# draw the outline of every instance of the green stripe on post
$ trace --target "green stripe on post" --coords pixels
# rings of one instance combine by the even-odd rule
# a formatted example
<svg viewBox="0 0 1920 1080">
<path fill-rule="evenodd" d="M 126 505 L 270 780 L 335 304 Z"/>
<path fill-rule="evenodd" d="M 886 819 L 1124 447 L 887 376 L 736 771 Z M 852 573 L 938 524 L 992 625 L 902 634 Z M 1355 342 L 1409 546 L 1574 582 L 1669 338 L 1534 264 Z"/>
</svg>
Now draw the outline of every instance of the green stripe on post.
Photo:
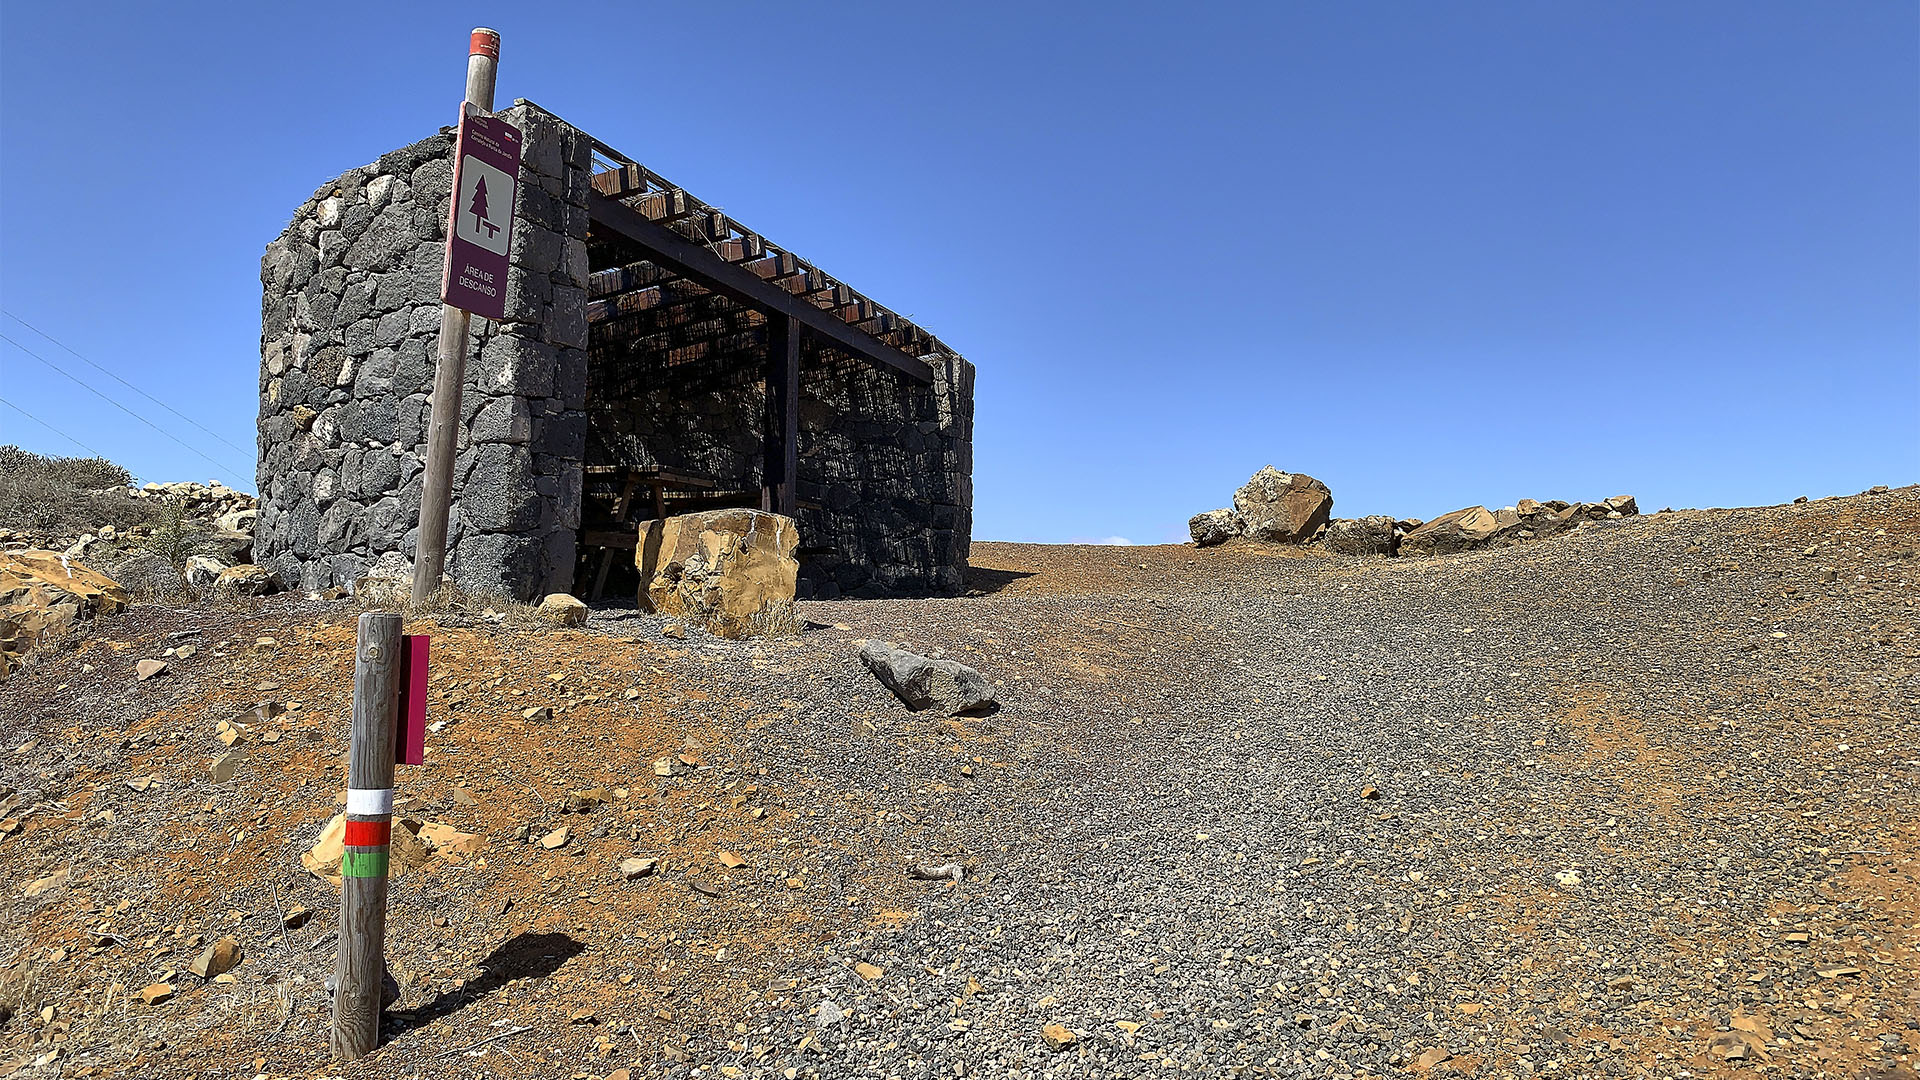
<svg viewBox="0 0 1920 1080">
<path fill-rule="evenodd" d="M 343 877 L 372 878 L 387 876 L 389 865 L 389 850 L 358 851 L 348 850 L 344 854 L 342 864 L 342 873 Z"/>
</svg>

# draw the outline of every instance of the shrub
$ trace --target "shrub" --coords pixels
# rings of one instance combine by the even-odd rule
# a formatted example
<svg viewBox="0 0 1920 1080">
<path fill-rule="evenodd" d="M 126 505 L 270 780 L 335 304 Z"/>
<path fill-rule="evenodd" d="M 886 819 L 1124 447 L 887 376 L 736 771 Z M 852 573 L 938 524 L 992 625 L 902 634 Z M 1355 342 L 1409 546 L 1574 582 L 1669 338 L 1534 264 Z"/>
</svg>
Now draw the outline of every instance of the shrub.
<svg viewBox="0 0 1920 1080">
<path fill-rule="evenodd" d="M 133 478 L 125 468 L 101 458 L 52 457 L 28 452 L 12 445 L 0 446 L 0 525 L 31 533 L 80 534 L 109 524 L 121 529 L 153 522 L 159 510 L 152 502 L 134 497 L 127 489 Z"/>
</svg>

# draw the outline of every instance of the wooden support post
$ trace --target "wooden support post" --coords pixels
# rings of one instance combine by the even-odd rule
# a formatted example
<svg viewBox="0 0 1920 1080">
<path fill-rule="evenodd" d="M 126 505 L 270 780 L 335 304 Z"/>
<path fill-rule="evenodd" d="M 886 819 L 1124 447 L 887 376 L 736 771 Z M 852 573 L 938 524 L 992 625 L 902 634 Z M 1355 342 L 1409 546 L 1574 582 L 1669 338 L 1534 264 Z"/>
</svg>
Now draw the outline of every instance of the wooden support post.
<svg viewBox="0 0 1920 1080">
<path fill-rule="evenodd" d="M 769 364 L 767 374 L 767 410 L 763 475 L 763 508 L 792 518 L 797 511 L 797 478 L 800 323 L 790 315 L 774 314 L 769 317 Z"/>
<path fill-rule="evenodd" d="M 337 1058 L 355 1061 L 378 1047 L 385 967 L 384 948 L 398 701 L 398 670 L 403 641 L 399 614 L 368 612 L 359 617 L 356 642 L 345 847 L 342 864 L 342 895 L 333 1005 L 332 1050 Z"/>
<path fill-rule="evenodd" d="M 416 604 L 425 602 L 440 585 L 444 571 L 453 473 L 461 415 L 460 407 L 469 337 L 470 313 L 444 304 L 439 333 L 427 455 L 424 471 L 411 598 Z M 482 27 L 471 31 L 465 100 L 490 113 L 493 107 L 500 39 L 498 32 Z"/>
</svg>

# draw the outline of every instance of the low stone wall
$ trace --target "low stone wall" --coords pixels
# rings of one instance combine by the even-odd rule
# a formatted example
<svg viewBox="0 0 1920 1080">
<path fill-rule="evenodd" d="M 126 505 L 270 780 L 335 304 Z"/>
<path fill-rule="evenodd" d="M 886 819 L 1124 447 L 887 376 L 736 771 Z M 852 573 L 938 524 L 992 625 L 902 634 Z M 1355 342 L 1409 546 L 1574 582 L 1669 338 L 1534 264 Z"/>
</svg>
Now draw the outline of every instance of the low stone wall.
<svg viewBox="0 0 1920 1080">
<path fill-rule="evenodd" d="M 296 587 L 348 586 L 375 567 L 407 573 L 413 554 L 440 312 L 439 291 L 450 195 L 452 135 L 445 131 L 342 174 L 305 201 L 262 259 L 263 307 L 256 560 Z M 505 322 L 473 320 L 446 569 L 453 582 L 471 591 L 525 599 L 572 587 L 585 435 L 587 199 L 591 144 L 585 135 L 529 104 L 503 113 L 525 133 Z"/>
</svg>

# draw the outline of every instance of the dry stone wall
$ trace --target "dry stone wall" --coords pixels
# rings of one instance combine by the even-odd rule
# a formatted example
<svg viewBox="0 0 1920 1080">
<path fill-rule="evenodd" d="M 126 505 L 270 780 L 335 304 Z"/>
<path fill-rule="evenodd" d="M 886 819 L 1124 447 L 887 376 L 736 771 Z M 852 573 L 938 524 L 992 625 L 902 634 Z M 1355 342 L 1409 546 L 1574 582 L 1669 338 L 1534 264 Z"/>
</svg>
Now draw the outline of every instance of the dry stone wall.
<svg viewBox="0 0 1920 1080">
<path fill-rule="evenodd" d="M 414 551 L 440 308 L 439 292 L 452 174 L 452 134 L 444 131 L 343 174 L 314 193 L 264 255 L 256 561 L 297 587 L 349 586 L 370 571 L 409 574 Z M 504 321 L 473 320 L 449 536 L 448 575 L 468 591 L 526 599 L 572 588 L 585 439 L 587 230 L 591 140 L 530 103 L 518 103 L 503 114 L 525 133 Z"/>
<path fill-rule="evenodd" d="M 934 382 L 928 387 L 865 367 L 803 371 L 799 476 L 801 497 L 819 505 L 800 509 L 802 542 L 812 554 L 802 568 L 801 595 L 815 597 L 956 594 L 964 588 L 971 531 L 974 365 L 957 356 L 931 355 L 922 358 L 934 368 Z"/>
<path fill-rule="evenodd" d="M 970 542 L 973 396 L 974 368 L 962 358 L 934 355 L 922 358 L 934 368 L 935 382 L 927 386 L 809 347 L 802 356 L 798 461 L 802 560 L 798 589 L 802 598 L 832 599 L 840 596 L 949 595 L 962 591 Z M 589 403 L 589 462 L 671 467 L 715 476 L 724 487 L 754 490 L 764 485 L 762 434 L 767 423 L 764 383 L 750 378 L 716 386 L 709 380 L 661 364 L 596 379 Z M 765 364 L 764 357 L 741 355 L 731 361 L 748 367 Z"/>
</svg>

